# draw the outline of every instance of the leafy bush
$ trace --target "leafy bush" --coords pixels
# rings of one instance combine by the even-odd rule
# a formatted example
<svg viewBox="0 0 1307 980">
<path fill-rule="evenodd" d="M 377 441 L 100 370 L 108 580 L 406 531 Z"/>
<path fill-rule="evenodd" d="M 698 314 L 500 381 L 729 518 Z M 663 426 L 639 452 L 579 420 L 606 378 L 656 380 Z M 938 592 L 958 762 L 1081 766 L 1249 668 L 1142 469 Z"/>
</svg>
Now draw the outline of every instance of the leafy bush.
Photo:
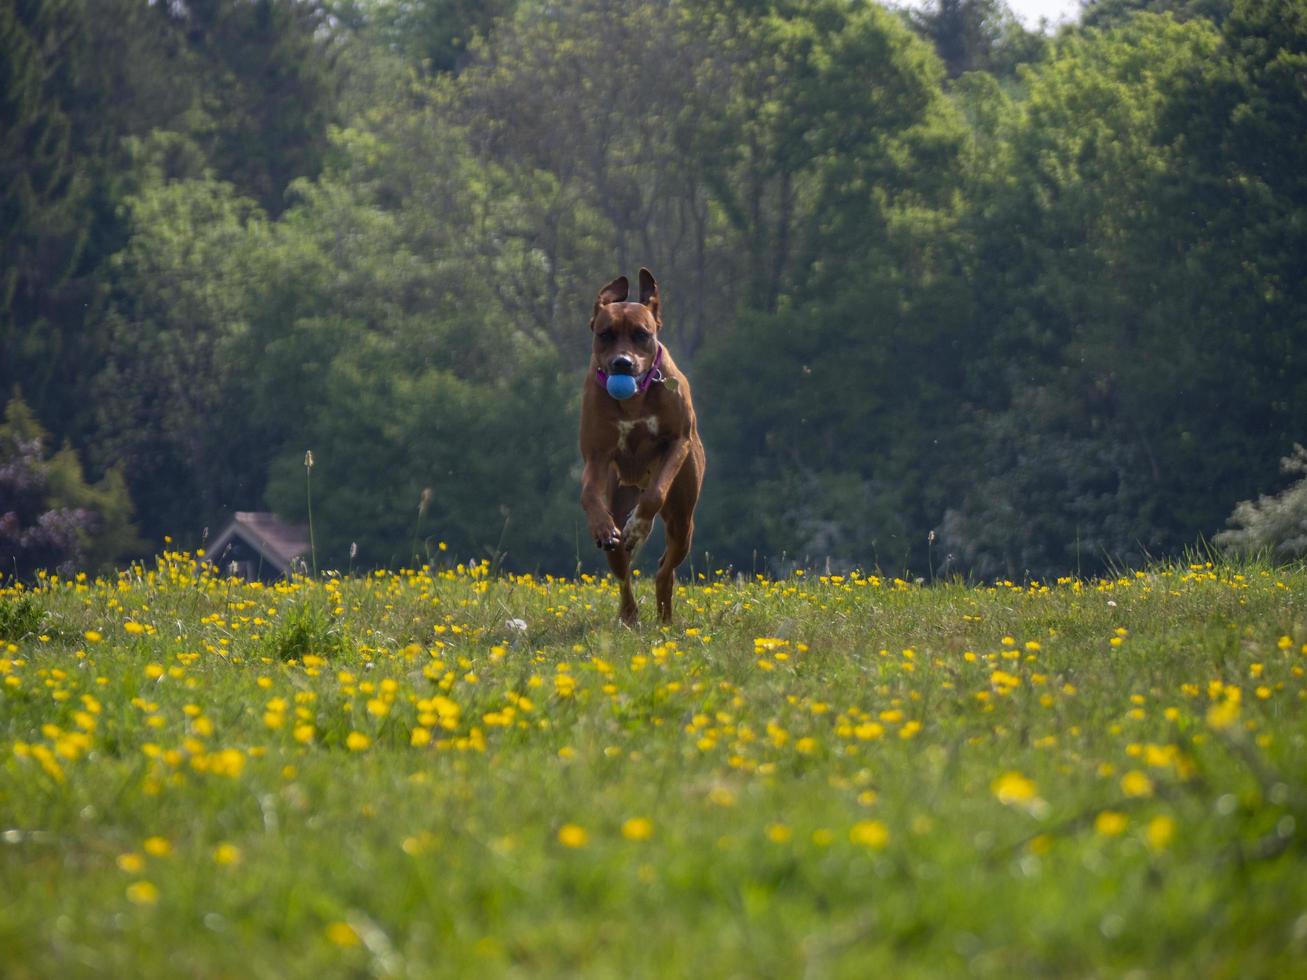
<svg viewBox="0 0 1307 980">
<path fill-rule="evenodd" d="M 1239 554 L 1266 554 L 1281 561 L 1307 557 L 1307 448 L 1296 443 L 1292 453 L 1280 462 L 1285 474 L 1305 474 L 1302 478 L 1277 495 L 1262 495 L 1255 501 L 1248 500 L 1238 503 L 1228 521 L 1233 527 L 1216 535 L 1215 542 L 1228 551 Z"/>
<path fill-rule="evenodd" d="M 20 595 L 12 597 L 0 597 L 0 640 L 17 641 L 38 632 L 45 617 L 44 610 L 29 595 Z"/>
<path fill-rule="evenodd" d="M 320 604 L 306 602 L 291 606 L 286 616 L 265 639 L 265 647 L 269 656 L 284 661 L 300 660 L 307 655 L 323 656 L 329 659 L 346 649 L 347 641 L 340 622 Z"/>
<path fill-rule="evenodd" d="M 112 469 L 99 484 L 87 485 L 77 454 L 68 446 L 50 456 L 46 452 L 47 434 L 23 400 L 17 394 L 6 407 L 4 421 L 0 426 L 0 577 L 29 578 L 42 568 L 66 574 L 76 568 L 97 567 L 144 548 L 130 522 L 131 505 L 121 473 Z"/>
</svg>

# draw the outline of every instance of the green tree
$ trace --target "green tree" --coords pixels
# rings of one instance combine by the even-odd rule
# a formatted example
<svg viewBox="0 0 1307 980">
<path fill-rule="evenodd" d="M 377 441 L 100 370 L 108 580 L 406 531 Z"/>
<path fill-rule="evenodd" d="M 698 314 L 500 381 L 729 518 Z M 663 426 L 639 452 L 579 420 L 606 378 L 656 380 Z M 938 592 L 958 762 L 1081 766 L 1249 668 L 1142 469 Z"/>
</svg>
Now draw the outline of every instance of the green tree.
<svg viewBox="0 0 1307 980">
<path fill-rule="evenodd" d="M 520 568 L 567 556 L 560 569 L 574 567 L 574 379 L 564 374 L 549 334 L 503 301 L 516 283 L 495 277 L 504 222 L 523 220 L 509 207 L 516 198 L 468 152 L 462 132 L 421 84 L 364 124 L 336 132 L 330 164 L 320 179 L 296 184 L 294 204 L 273 229 L 273 240 L 259 255 L 269 285 L 253 309 L 240 361 L 259 364 L 248 407 L 257 416 L 273 420 L 260 455 L 270 475 L 266 499 L 280 514 L 306 518 L 304 450 L 314 452 L 313 507 L 322 563 L 345 567 L 351 542 L 358 542 L 360 564 L 408 562 L 428 538 L 444 540 L 461 555 L 508 552 Z M 418 506 L 426 489 L 431 493 L 419 521 Z"/>
<path fill-rule="evenodd" d="M 60 353 L 51 317 L 56 315 L 53 294 L 74 275 L 87 235 L 87 181 L 78 172 L 69 116 L 60 104 L 55 80 L 61 67 L 53 53 L 73 44 L 78 30 L 71 17 L 77 6 L 73 0 L 62 2 L 7 2 L 0 5 L 0 111 L 0 348 L 6 353 L 0 360 L 0 391 L 24 380 L 42 402 Z"/>
<path fill-rule="evenodd" d="M 259 423 L 247 415 L 252 363 L 240 357 L 239 341 L 248 329 L 248 305 L 260 289 L 259 251 L 268 234 L 264 216 L 253 202 L 238 196 L 230 184 L 209 177 L 169 180 L 165 172 L 177 159 L 198 152 L 182 138 L 161 134 L 137 147 L 146 174 L 139 190 L 125 201 L 129 243 L 112 261 L 113 291 L 104 327 L 108 347 L 93 386 L 96 409 L 95 464 L 123 461 L 134 498 L 145 517 L 145 529 L 156 541 L 165 534 L 182 534 L 258 498 L 264 475 L 248 461 L 257 458 Z"/>
<path fill-rule="evenodd" d="M 678 355 L 693 354 L 712 325 L 732 316 L 737 295 L 735 242 L 713 196 L 701 134 L 717 126 L 733 65 L 721 56 L 722 24 L 705 24 L 695 5 L 644 0 L 624 6 L 619 17 L 608 0 L 580 0 L 555 6 L 528 5 L 473 51 L 473 61 L 449 88 L 451 110 L 467 132 L 470 144 L 496 180 L 489 216 L 501 234 L 487 237 L 498 281 L 512 286 L 506 295 L 527 300 L 515 313 L 548 333 L 571 364 L 582 365 L 588 356 L 589 339 L 585 329 L 598 277 L 644 265 L 654 269 L 664 284 Z"/>
<path fill-rule="evenodd" d="M 453 72 L 465 66 L 469 59 L 469 48 L 478 37 L 487 37 L 498 19 L 512 16 L 520 0 L 342 0 L 332 5 L 333 12 L 356 30 L 361 30 L 415 64 L 433 72 Z"/>
<path fill-rule="evenodd" d="M 930 49 L 894 17 L 875 6 L 835 4 L 772 9 L 757 30 L 762 57 L 749 57 L 753 70 L 736 90 L 720 137 L 737 127 L 736 152 L 716 155 L 713 187 L 754 262 L 740 315 L 711 336 L 695 374 L 697 392 L 714 407 L 704 418 L 705 441 L 713 448 L 713 478 L 728 485 L 706 490 L 703 546 L 736 563 L 752 562 L 754 549 L 773 560 L 782 555 L 901 567 L 925 551 L 935 467 L 947 460 L 959 372 L 972 339 L 966 331 L 968 300 L 959 275 L 957 172 L 964 146 L 962 118 L 942 93 L 942 68 Z"/>
<path fill-rule="evenodd" d="M 1039 61 L 1045 53 L 1047 41 L 1039 31 L 1027 31 L 1010 9 L 1000 0 L 932 0 L 924 6 L 908 9 L 908 21 L 918 33 L 932 43 L 950 78 L 956 78 L 967 72 L 984 71 L 1007 78 L 1015 77 L 1017 65 Z"/>
<path fill-rule="evenodd" d="M 1049 62 L 1028 75 L 1027 96 L 998 124 L 994 166 L 977 189 L 978 262 L 971 276 L 986 288 L 976 297 L 980 321 L 992 324 L 992 342 L 969 388 L 978 406 L 970 479 L 960 482 L 946 520 L 945 545 L 973 557 L 974 567 L 993 573 L 1046 575 L 1096 562 L 1176 552 L 1219 521 L 1228 505 L 1273 461 L 1288 433 L 1288 416 L 1268 430 L 1276 406 L 1295 404 L 1294 381 L 1277 367 L 1291 328 L 1266 322 L 1265 300 L 1248 283 L 1250 269 L 1288 255 L 1277 247 L 1249 247 L 1246 236 L 1257 213 L 1217 197 L 1196 178 L 1199 91 L 1205 118 L 1228 119 L 1215 83 L 1229 48 L 1208 22 L 1140 14 L 1117 30 L 1066 36 Z M 1176 123 L 1192 92 L 1194 113 Z"/>
<path fill-rule="evenodd" d="M 1219 25 L 1228 15 L 1232 6 L 1231 0 L 1081 0 L 1081 22 L 1084 27 L 1105 30 L 1120 26 L 1138 13 L 1169 14 L 1178 20 L 1205 18 Z"/>
<path fill-rule="evenodd" d="M 254 198 L 266 211 L 277 215 L 286 205 L 286 190 L 295 178 L 315 175 L 322 165 L 329 125 L 338 120 L 337 111 L 344 78 L 336 65 L 347 36 L 331 28 L 330 7 L 322 0 L 189 0 L 185 3 L 156 4 L 155 10 L 170 21 L 176 37 L 184 42 L 184 62 L 199 78 L 203 102 L 194 107 L 195 117 L 189 134 L 203 142 L 216 176 L 234 184 L 243 195 Z"/>
</svg>

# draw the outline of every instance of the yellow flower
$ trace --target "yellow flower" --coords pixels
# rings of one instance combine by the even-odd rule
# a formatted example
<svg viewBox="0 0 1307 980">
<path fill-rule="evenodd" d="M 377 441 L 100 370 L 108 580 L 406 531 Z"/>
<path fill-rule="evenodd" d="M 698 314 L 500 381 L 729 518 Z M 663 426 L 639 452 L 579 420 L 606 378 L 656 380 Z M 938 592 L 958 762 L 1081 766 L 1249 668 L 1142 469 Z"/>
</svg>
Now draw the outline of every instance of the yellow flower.
<svg viewBox="0 0 1307 980">
<path fill-rule="evenodd" d="M 346 746 L 352 751 L 362 751 L 367 749 L 370 745 L 370 739 L 366 734 L 356 731 L 351 731 L 346 739 Z"/>
<path fill-rule="evenodd" d="M 155 835 L 148 838 L 143 842 L 143 849 L 149 854 L 156 857 L 161 857 L 168 856 L 172 850 L 172 845 L 165 837 Z"/>
<path fill-rule="evenodd" d="M 144 860 L 140 854 L 133 852 L 127 852 L 118 856 L 116 863 L 121 870 L 130 874 L 138 873 L 144 869 Z"/>
<path fill-rule="evenodd" d="M 768 825 L 766 832 L 768 839 L 777 844 L 783 844 L 788 842 L 792 838 L 793 832 L 789 826 L 779 823 Z"/>
<path fill-rule="evenodd" d="M 1152 795 L 1154 788 L 1152 780 L 1143 772 L 1136 770 L 1131 770 L 1122 777 L 1120 782 L 1122 791 L 1129 797 L 1147 797 Z"/>
<path fill-rule="evenodd" d="M 159 897 L 158 887 L 147 881 L 137 881 L 127 887 L 126 892 L 127 899 L 134 904 L 143 906 L 156 904 Z"/>
<path fill-rule="evenodd" d="M 1145 837 L 1150 848 L 1155 851 L 1165 850 L 1170 844 L 1174 837 L 1176 826 L 1175 820 L 1167 815 L 1159 815 L 1150 821 L 1145 831 Z"/>
<path fill-rule="evenodd" d="M 1099 813 L 1095 820 L 1094 826 L 1096 833 L 1102 836 L 1117 836 L 1124 833 L 1128 825 L 1128 819 L 1126 815 L 1118 811 L 1106 810 Z"/>
<path fill-rule="evenodd" d="M 130 635 L 136 636 L 141 635 L 147 632 L 147 628 L 141 624 L 133 621 L 129 621 L 124 624 L 124 630 Z"/>
<path fill-rule="evenodd" d="M 626 839 L 634 841 L 644 841 L 650 839 L 653 834 L 653 825 L 650 819 L 642 817 L 633 817 L 624 822 L 621 829 L 622 834 Z"/>
<path fill-rule="evenodd" d="M 1210 728 L 1220 731 L 1232 727 L 1237 721 L 1241 712 L 1240 702 L 1236 699 L 1228 699 L 1210 707 L 1206 714 L 1206 722 Z"/>
<path fill-rule="evenodd" d="M 875 820 L 864 820 L 856 823 L 850 828 L 849 838 L 852 843 L 876 850 L 882 849 L 888 844 L 890 837 L 888 829 L 882 822 Z"/>
<path fill-rule="evenodd" d="M 736 801 L 735 793 L 729 789 L 722 787 L 715 787 L 708 795 L 708 800 L 715 805 L 723 807 L 731 807 L 735 805 Z"/>
<path fill-rule="evenodd" d="M 992 791 L 1002 804 L 1011 805 L 1029 802 L 1035 797 L 1037 790 L 1034 782 L 1017 771 L 1009 771 L 994 780 L 991 786 Z"/>
<path fill-rule="evenodd" d="M 242 858 L 242 853 L 239 847 L 228 842 L 224 842 L 217 845 L 212 852 L 214 861 L 218 864 L 226 866 L 238 864 Z"/>
<path fill-rule="evenodd" d="M 588 833 L 583 827 L 568 822 L 560 828 L 557 835 L 558 842 L 572 849 L 584 848 L 588 842 Z"/>
<path fill-rule="evenodd" d="M 84 633 L 84 638 L 90 643 L 98 643 L 102 641 L 103 636 L 98 630 L 89 630 Z"/>
<path fill-rule="evenodd" d="M 335 945 L 342 947 L 352 947 L 361 945 L 361 939 L 355 929 L 347 923 L 342 921 L 335 921 L 327 925 L 325 931 L 327 939 Z"/>
</svg>

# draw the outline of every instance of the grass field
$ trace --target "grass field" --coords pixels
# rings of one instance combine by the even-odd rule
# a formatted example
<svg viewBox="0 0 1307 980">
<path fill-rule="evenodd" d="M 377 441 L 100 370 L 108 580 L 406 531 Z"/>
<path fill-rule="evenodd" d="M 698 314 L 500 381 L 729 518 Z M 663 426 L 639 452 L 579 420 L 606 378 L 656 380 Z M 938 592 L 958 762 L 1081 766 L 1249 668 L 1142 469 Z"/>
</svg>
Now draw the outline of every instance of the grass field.
<svg viewBox="0 0 1307 980">
<path fill-rule="evenodd" d="M 44 581 L 36 590 L 0 592 L 0 970 L 6 977 L 536 976 L 1300 976 L 1307 972 L 1307 573 L 1250 566 L 1161 567 L 1108 581 L 974 587 L 855 576 L 700 582 L 680 590 L 677 627 L 616 628 L 616 592 L 607 582 L 491 577 L 483 566 L 255 586 L 208 578 L 183 554 L 105 581 Z"/>
</svg>

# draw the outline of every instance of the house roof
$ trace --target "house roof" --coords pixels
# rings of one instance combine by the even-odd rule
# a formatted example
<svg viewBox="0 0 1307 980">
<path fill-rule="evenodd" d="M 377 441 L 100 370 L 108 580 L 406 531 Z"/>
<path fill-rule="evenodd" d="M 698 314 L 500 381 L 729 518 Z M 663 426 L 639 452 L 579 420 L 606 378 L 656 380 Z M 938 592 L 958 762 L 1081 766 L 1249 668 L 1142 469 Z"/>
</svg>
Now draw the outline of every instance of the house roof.
<svg viewBox="0 0 1307 980">
<path fill-rule="evenodd" d="M 291 571 L 293 562 L 307 553 L 310 547 L 307 527 L 287 524 L 270 512 L 236 512 L 228 526 L 213 539 L 206 549 L 206 556 L 215 564 L 220 563 L 224 552 L 230 542 L 237 537 L 259 552 L 267 562 L 283 573 Z"/>
</svg>

